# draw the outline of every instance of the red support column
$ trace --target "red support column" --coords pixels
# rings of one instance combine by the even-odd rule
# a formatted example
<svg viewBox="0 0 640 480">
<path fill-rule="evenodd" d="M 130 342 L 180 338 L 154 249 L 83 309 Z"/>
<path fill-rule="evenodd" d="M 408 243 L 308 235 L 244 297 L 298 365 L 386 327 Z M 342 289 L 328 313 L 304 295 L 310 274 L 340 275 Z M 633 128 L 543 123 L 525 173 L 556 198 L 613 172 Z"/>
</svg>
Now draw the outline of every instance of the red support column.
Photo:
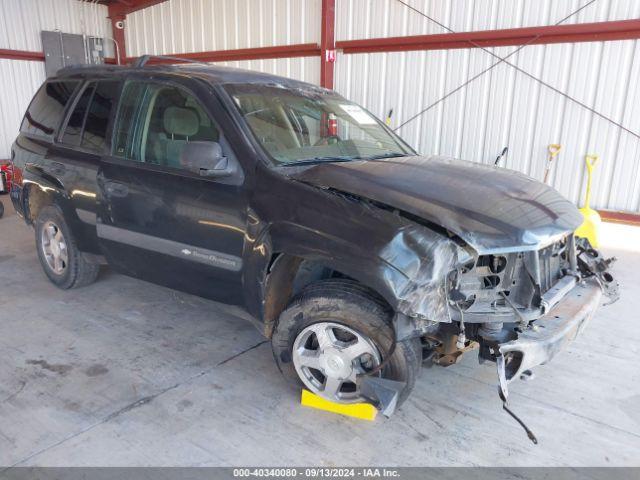
<svg viewBox="0 0 640 480">
<path fill-rule="evenodd" d="M 108 9 L 108 16 L 111 22 L 113 39 L 117 42 L 117 50 L 114 55 L 117 61 L 119 55 L 120 62 L 119 60 L 120 65 L 125 63 L 126 55 L 125 28 L 126 14 L 122 7 L 122 4 L 109 4 Z"/>
<path fill-rule="evenodd" d="M 335 0 L 322 0 L 321 35 L 321 74 L 320 85 L 326 88 L 333 89 L 334 85 L 334 63 L 336 58 L 335 43 Z"/>
</svg>

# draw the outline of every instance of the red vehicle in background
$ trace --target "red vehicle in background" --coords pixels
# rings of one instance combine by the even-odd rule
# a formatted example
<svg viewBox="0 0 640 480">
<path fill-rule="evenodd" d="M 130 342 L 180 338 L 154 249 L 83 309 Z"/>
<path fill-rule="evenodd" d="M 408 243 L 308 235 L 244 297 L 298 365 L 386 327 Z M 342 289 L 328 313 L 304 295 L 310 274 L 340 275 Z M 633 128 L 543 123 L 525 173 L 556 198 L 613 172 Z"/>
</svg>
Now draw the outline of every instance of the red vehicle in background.
<svg viewBox="0 0 640 480">
<path fill-rule="evenodd" d="M 0 194 L 9 193 L 11 186 L 12 177 L 11 170 L 11 165 L 9 160 L 4 161 L 0 160 Z"/>
<path fill-rule="evenodd" d="M 0 161 L 0 194 L 4 194 L 9 192 L 11 188 L 12 178 L 11 170 L 11 165 L 9 161 Z M 0 219 L 4 213 L 4 207 L 1 201 L 0 203 Z"/>
</svg>

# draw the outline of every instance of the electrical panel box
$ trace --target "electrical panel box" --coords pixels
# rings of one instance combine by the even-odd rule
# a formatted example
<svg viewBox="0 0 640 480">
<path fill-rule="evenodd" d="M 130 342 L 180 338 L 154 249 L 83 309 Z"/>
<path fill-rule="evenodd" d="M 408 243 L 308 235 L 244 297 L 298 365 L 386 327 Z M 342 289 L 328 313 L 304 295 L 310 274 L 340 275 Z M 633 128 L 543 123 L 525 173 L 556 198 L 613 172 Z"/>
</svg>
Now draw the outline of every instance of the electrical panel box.
<svg viewBox="0 0 640 480">
<path fill-rule="evenodd" d="M 104 39 L 97 37 L 65 33 L 58 31 L 42 31 L 41 36 L 45 60 L 45 69 L 47 77 L 52 76 L 61 68 L 72 65 L 93 64 L 100 64 L 104 63 Z"/>
</svg>

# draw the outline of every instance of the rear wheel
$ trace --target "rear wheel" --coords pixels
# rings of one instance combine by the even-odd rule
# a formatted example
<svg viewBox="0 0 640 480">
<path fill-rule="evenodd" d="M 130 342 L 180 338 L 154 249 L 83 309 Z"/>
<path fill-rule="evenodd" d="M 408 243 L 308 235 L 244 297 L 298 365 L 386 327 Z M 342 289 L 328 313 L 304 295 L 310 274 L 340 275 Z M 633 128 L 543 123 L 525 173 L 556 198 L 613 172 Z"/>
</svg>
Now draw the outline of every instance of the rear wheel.
<svg viewBox="0 0 640 480">
<path fill-rule="evenodd" d="M 95 281 L 99 271 L 99 266 L 86 261 L 76 246 L 75 241 L 59 209 L 55 206 L 48 206 L 41 209 L 36 219 L 35 226 L 35 233 L 37 250 L 40 262 L 45 273 L 52 283 L 63 289 L 68 289 L 87 285 Z"/>
<path fill-rule="evenodd" d="M 329 279 L 312 284 L 304 289 L 281 314 L 272 339 L 272 347 L 277 364 L 283 374 L 298 384 L 302 383 L 308 390 L 329 400 L 340 403 L 351 403 L 365 401 L 358 387 L 358 377 L 372 371 L 382 363 L 390 351 L 393 343 L 393 332 L 391 324 L 392 311 L 375 293 L 353 281 L 341 279 Z M 406 383 L 399 397 L 399 405 L 407 398 L 413 387 L 421 366 L 421 346 L 418 338 L 398 342 L 391 356 L 378 376 Z"/>
</svg>

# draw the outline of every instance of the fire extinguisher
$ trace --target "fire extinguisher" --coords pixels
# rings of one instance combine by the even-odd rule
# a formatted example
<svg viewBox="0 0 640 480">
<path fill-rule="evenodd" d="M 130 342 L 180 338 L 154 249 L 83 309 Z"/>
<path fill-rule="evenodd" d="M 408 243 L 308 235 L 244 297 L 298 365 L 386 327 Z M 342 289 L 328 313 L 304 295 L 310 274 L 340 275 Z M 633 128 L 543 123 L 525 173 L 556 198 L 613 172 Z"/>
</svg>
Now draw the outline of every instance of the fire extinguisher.
<svg viewBox="0 0 640 480">
<path fill-rule="evenodd" d="M 326 135 L 330 138 L 333 137 L 337 137 L 338 133 L 338 129 L 337 118 L 335 114 L 331 113 L 328 116 L 327 127 L 327 131 L 328 135 Z"/>
</svg>

